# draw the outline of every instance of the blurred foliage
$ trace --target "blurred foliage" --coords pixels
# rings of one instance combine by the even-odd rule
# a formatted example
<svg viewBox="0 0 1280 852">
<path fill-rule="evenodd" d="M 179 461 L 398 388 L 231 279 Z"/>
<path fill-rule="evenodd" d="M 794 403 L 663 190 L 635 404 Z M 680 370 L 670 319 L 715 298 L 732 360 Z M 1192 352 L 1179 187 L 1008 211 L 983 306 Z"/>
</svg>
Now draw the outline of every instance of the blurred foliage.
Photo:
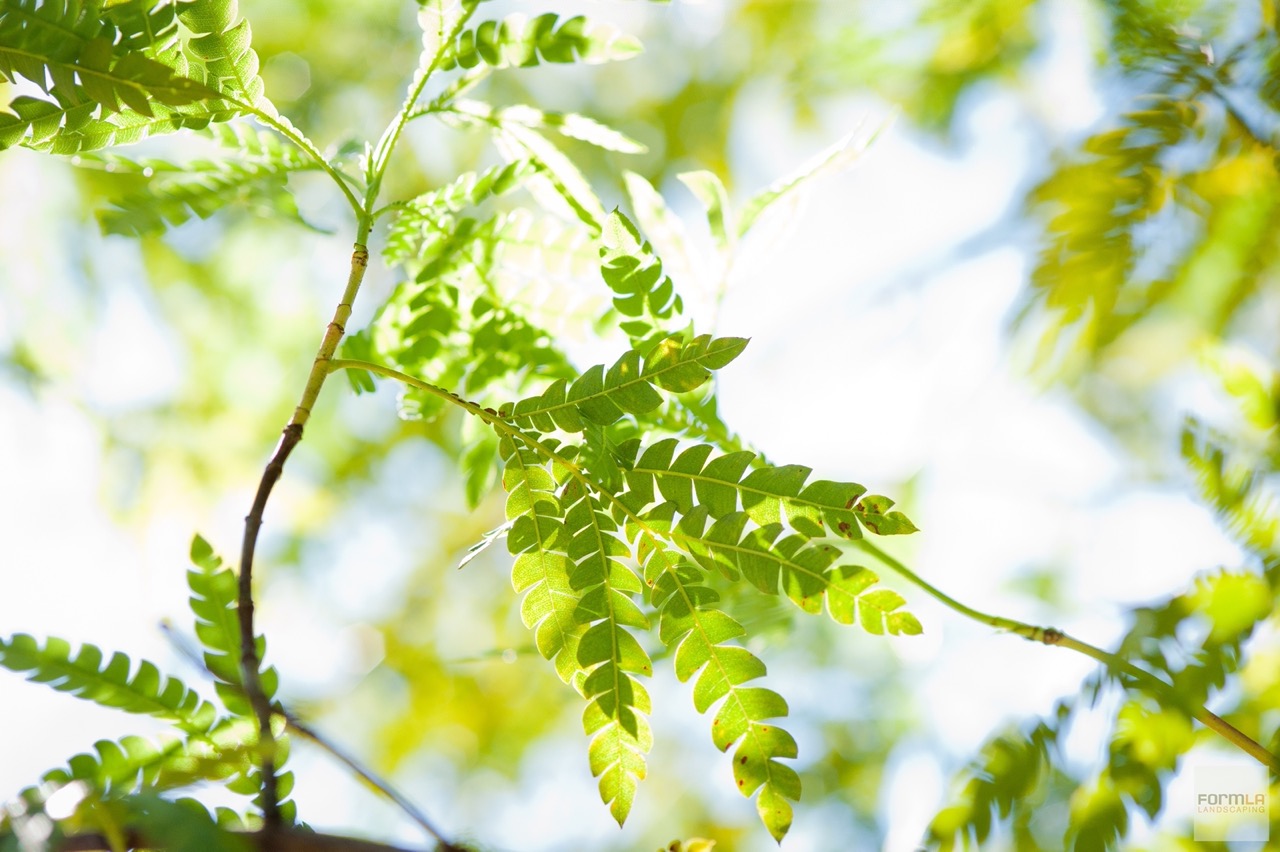
<svg viewBox="0 0 1280 852">
<path fill-rule="evenodd" d="M 1046 138 L 1023 209 L 1038 229 L 1034 268 L 1014 333 L 1034 341 L 1036 375 L 1063 385 L 1157 477 L 1192 490 L 1242 547 L 1242 564 L 1205 571 L 1181 593 L 1131 609 L 1117 650 L 1280 752 L 1279 527 L 1274 490 L 1280 459 L 1280 304 L 1276 284 L 1280 231 L 1280 52 L 1274 2 L 1130 0 L 923 0 L 905 3 L 739 0 L 722 4 L 587 4 L 646 45 L 633 62 L 584 68 L 513 68 L 479 82 L 474 94 L 500 109 L 536 103 L 542 114 L 459 112 L 451 125 L 414 124 L 386 182 L 436 213 L 410 257 L 389 231 L 385 249 L 404 274 L 371 273 L 369 302 L 388 302 L 343 354 L 383 360 L 453 389 L 513 400 L 579 374 L 555 343 L 578 318 L 597 318 L 616 293 L 572 289 L 597 262 L 590 208 L 551 227 L 496 199 L 514 173 L 482 136 L 504 120 L 519 159 L 573 206 L 573 174 L 540 160 L 518 118 L 563 135 L 575 169 L 607 199 L 628 200 L 664 263 L 674 263 L 660 234 L 666 205 L 642 195 L 680 175 L 706 209 L 718 250 L 731 249 L 733 215 L 755 216 L 733 142 L 750 102 L 765 93 L 785 125 L 812 129 L 843 96 L 877 96 L 900 106 L 911 129 L 962 146 L 968 107 L 997 92 L 1026 100 L 1063 15 L 1078 15 L 1088 28 L 1103 116 L 1084 137 L 1061 138 L 1041 123 L 1047 104 L 1026 104 L 1026 119 Z M 43 401 L 67 394 L 101 422 L 111 473 L 108 504 L 123 520 L 142 525 L 158 506 L 179 502 L 205 514 L 256 479 L 267 443 L 287 417 L 339 285 L 345 250 L 321 232 L 344 221 L 318 180 L 265 142 L 252 159 L 197 157 L 177 171 L 157 167 L 178 152 L 156 139 L 133 164 L 85 155 L 74 172 L 56 172 L 19 150 L 0 158 L 0 179 L 17 187 L 19 170 L 36 169 L 50 192 L 0 200 L 10 235 L 0 238 L 3 376 Z M 321 718 L 362 708 L 356 738 L 385 772 L 411 773 L 431 754 L 466 772 L 483 766 L 517 783 L 543 740 L 562 736 L 575 698 L 537 660 L 509 597 L 492 594 L 506 567 L 490 550 L 458 573 L 461 554 L 501 521 L 501 504 L 483 500 L 497 474 L 498 443 L 412 391 L 399 404 L 418 420 L 374 423 L 333 384 L 287 478 L 296 490 L 264 543 L 268 581 L 332 576 L 352 506 L 362 506 L 418 548 L 391 576 L 402 592 L 376 605 L 331 603 L 334 618 L 371 627 L 381 638 L 381 662 L 340 694 L 302 696 Z M 1092 850 L 1120 844 L 1137 818 L 1156 817 L 1196 735 L 1184 713 L 1117 689 L 1122 679 L 1103 671 L 1049 716 L 992 737 L 958 778 L 954 798 L 932 822 L 931 839 L 945 847 Z M 267 95 L 324 149 L 349 161 L 394 113 L 422 42 L 411 3 L 245 0 Z M 795 641 L 812 653 L 787 656 L 789 678 L 829 677 L 864 696 L 865 708 L 814 722 L 811 707 L 793 713 L 822 730 L 821 756 L 799 765 L 809 807 L 832 802 L 844 812 L 841 835 L 882 840 L 890 826 L 876 799 L 894 748 L 911 730 L 913 695 L 902 668 L 841 657 L 831 631 L 711 573 L 707 584 L 769 653 Z M 139 296 L 166 332 L 183 379 L 140 401 L 102 402 L 77 382 L 94 355 L 87 340 L 123 291 Z M 696 833 L 731 849 L 751 829 L 691 786 L 657 794 L 670 810 L 642 829 L 649 845 Z M 663 404 L 668 431 L 749 450 L 693 391 Z M 1107 714 L 1108 744 L 1094 766 L 1068 761 L 1060 745 L 1085 707 Z M 104 215 L 112 230 L 143 235 L 133 250 L 100 239 L 93 212 L 157 186 L 173 206 L 148 219 L 126 204 Z M 149 759 L 164 774 L 163 749 L 129 740 L 71 765 L 90 781 L 115 759 Z M 454 60 L 466 67 L 513 49 L 495 29 L 458 44 Z M 567 132 L 565 116 L 588 115 L 645 145 L 602 144 L 600 131 Z M 1211 388 L 1212 411 L 1171 410 L 1170 398 L 1188 382 Z M 631 435 L 600 428 L 588 440 L 599 469 Z M 244 772 L 244 748 L 218 751 L 209 772 Z M 1158 848 L 1191 848 L 1188 826 L 1162 826 Z M 209 197 L 252 202 L 203 221 Z M 129 799 L 138 820 L 167 805 Z M 473 170 L 477 176 L 461 202 L 453 180 Z M 663 848 L 709 849 L 695 836 Z M 126 267 L 94 259 L 109 247 Z M 465 499 L 480 506 L 472 515 L 450 509 Z M 492 3 L 494 20 L 521 4 Z M 295 224 L 256 218 L 269 211 Z"/>
</svg>

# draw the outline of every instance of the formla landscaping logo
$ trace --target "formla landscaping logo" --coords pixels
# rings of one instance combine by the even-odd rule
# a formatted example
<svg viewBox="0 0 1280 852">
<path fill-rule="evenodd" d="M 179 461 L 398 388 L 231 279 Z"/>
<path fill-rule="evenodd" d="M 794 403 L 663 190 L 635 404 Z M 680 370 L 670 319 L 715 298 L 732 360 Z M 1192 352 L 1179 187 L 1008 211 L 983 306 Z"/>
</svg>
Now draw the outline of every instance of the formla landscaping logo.
<svg viewBox="0 0 1280 852">
<path fill-rule="evenodd" d="M 1267 841 L 1269 837 L 1269 807 L 1266 770 L 1260 766 L 1237 766 L 1201 766 L 1194 769 L 1195 809 L 1194 814 L 1194 841 Z"/>
</svg>

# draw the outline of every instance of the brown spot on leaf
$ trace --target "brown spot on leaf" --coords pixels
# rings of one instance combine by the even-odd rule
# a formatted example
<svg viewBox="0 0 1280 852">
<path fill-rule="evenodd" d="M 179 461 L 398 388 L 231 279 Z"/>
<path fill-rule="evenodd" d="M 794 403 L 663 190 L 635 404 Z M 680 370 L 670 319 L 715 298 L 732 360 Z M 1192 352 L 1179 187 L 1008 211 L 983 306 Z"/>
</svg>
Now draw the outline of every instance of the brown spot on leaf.
<svg viewBox="0 0 1280 852">
<path fill-rule="evenodd" d="M 748 757 L 744 755 L 739 760 L 740 763 L 744 765 L 748 762 Z"/>
<path fill-rule="evenodd" d="M 743 779 L 739 779 L 737 782 L 738 786 L 740 786 L 740 787 L 745 785 L 745 781 Z"/>
<path fill-rule="evenodd" d="M 850 525 L 848 522 L 842 521 L 838 523 L 838 530 L 840 533 L 847 534 L 850 532 Z"/>
</svg>

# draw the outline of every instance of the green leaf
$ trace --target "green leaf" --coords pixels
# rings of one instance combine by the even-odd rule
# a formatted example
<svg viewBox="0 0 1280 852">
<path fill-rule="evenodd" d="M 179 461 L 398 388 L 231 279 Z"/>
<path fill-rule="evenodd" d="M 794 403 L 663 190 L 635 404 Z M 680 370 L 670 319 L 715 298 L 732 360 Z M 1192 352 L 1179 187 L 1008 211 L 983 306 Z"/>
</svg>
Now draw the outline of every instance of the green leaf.
<svg viewBox="0 0 1280 852">
<path fill-rule="evenodd" d="M 599 778 L 599 792 L 620 826 L 628 816 L 638 782 L 645 777 L 645 755 L 652 746 L 652 735 L 644 715 L 652 711 L 648 693 L 631 672 L 652 676 L 651 659 L 626 627 L 648 628 L 648 621 L 630 598 L 641 591 L 641 582 L 621 560 L 630 556 L 630 550 L 614 533 L 616 526 L 583 489 L 566 513 L 566 530 L 571 536 L 568 554 L 576 562 L 570 569 L 570 584 L 585 591 L 574 617 L 581 623 L 590 623 L 578 647 L 578 663 L 588 671 L 581 688 L 589 703 L 583 714 L 584 729 L 592 738 L 589 750 L 591 773 Z"/>
<path fill-rule="evenodd" d="M 203 130 L 213 122 L 227 121 L 239 115 L 238 111 L 227 108 L 222 101 L 210 101 L 193 107 L 171 108 L 152 103 L 152 116 L 146 116 L 128 110 L 105 118 L 67 124 L 60 133 L 36 143 L 33 139 L 23 144 L 62 155 L 71 155 L 112 146 L 130 144 L 155 136 L 168 134 L 184 129 Z"/>
<path fill-rule="evenodd" d="M 201 852 L 249 852 L 255 847 L 247 838 L 236 832 L 224 829 L 202 803 L 190 798 L 184 798 L 172 801 L 147 791 L 142 793 L 107 802 L 105 810 L 111 812 L 110 821 L 103 821 L 117 830 L 126 830 L 148 839 L 156 848 L 194 850 Z"/>
<path fill-rule="evenodd" d="M 240 667 L 241 648 L 238 615 L 238 576 L 225 565 L 206 540 L 197 534 L 191 543 L 190 558 L 196 568 L 187 572 L 188 586 L 191 592 L 189 606 L 195 618 L 195 632 L 201 646 L 206 667 L 215 679 L 215 687 L 224 704 L 231 713 L 246 718 L 254 718 L 254 713 L 243 693 L 243 683 Z M 273 666 L 260 671 L 261 684 L 268 700 L 273 699 L 278 687 L 278 674 Z M 265 640 L 260 635 L 256 639 L 259 661 L 265 657 Z"/>
<path fill-rule="evenodd" d="M 236 20 L 239 12 L 236 0 L 193 0 L 183 5 L 178 18 L 196 35 L 187 44 L 187 51 L 194 61 L 190 73 L 201 76 L 206 85 L 217 90 L 224 97 L 245 107 L 275 117 L 276 111 L 264 95 L 264 83 L 259 74 L 260 63 L 257 54 L 251 47 L 251 29 L 247 19 Z"/>
<path fill-rule="evenodd" d="M 582 62 L 592 64 L 631 58 L 641 52 L 642 47 L 637 39 L 621 34 L 611 26 L 594 23 L 579 15 L 562 21 L 556 13 L 545 13 L 531 19 L 521 13 L 514 13 L 499 21 L 489 20 L 460 33 L 447 52 L 441 67 L 447 69 L 457 65 L 468 69 L 484 64 L 497 68 L 536 66 L 542 62 L 559 63 Z"/>
<path fill-rule="evenodd" d="M 127 736 L 118 741 L 101 740 L 93 744 L 93 751 L 74 755 L 65 767 L 51 770 L 42 776 L 42 788 L 32 788 L 19 795 L 26 801 L 42 801 L 52 791 L 72 782 L 81 782 L 98 795 L 116 795 L 144 790 L 157 791 L 173 790 L 209 781 L 221 781 L 244 776 L 251 772 L 257 755 L 257 727 L 247 719 L 223 719 L 206 733 L 181 739 L 171 737 L 158 742 L 143 737 Z"/>
<path fill-rule="evenodd" d="M 7 105 L 8 112 L 0 112 L 0 151 L 20 144 L 37 149 L 49 147 L 54 144 L 60 134 L 80 128 L 90 121 L 96 107 L 90 101 L 77 106 L 68 106 L 28 96 L 19 96 Z"/>
<path fill-rule="evenodd" d="M 542 465 L 542 460 L 536 452 L 507 439 L 499 447 L 504 459 L 503 486 L 507 492 L 506 513 L 511 525 L 507 538 L 508 548 L 516 557 L 512 571 L 512 583 L 517 593 L 524 593 L 520 614 L 526 627 L 534 631 L 535 644 L 543 657 L 553 662 L 561 679 L 568 683 L 582 670 L 578 662 L 578 647 L 586 627 L 575 616 L 581 595 L 570 583 L 569 574 L 571 564 L 567 553 L 570 537 L 566 529 L 555 481 Z"/>
<path fill-rule="evenodd" d="M 686 185 L 702 204 L 705 210 L 712 236 L 719 250 L 726 251 L 730 249 L 738 231 L 733 223 L 727 191 L 719 177 L 708 171 L 692 171 L 677 175 L 678 179 Z"/>
<path fill-rule="evenodd" d="M 673 501 L 682 513 L 690 512 L 695 505 L 704 505 L 713 519 L 741 510 L 760 526 L 785 521 L 793 528 L 811 539 L 831 535 L 852 539 L 860 538 L 858 500 L 866 490 L 858 484 L 818 480 L 805 484 L 811 470 L 797 465 L 779 467 L 764 465 L 752 468 L 757 461 L 753 453 L 742 451 L 711 458 L 712 446 L 698 443 L 676 456 L 677 439 L 663 439 L 644 449 L 627 475 L 630 489 L 647 503 L 656 499 L 656 494 Z"/>
<path fill-rule="evenodd" d="M 419 0 L 418 23 L 423 32 L 419 75 L 428 75 L 441 66 L 464 26 L 478 5 L 478 0 Z M 410 89 L 416 89 L 418 80 L 415 80 Z"/>
<path fill-rule="evenodd" d="M 745 648 L 725 643 L 746 633 L 738 622 L 715 607 L 719 595 L 703 583 L 699 570 L 674 554 L 651 532 L 640 531 L 638 552 L 644 556 L 645 574 L 653 588 L 653 604 L 660 609 L 660 639 L 674 650 L 675 672 L 683 683 L 696 676 L 693 696 L 696 709 L 702 714 L 722 700 L 712 724 L 713 741 L 723 752 L 736 742 L 740 743 L 732 758 L 736 787 L 747 797 L 759 790 L 758 811 L 774 838 L 780 840 L 790 827 L 791 811 L 787 801 L 800 799 L 800 779 L 793 769 L 777 761 L 798 756 L 793 736 L 769 720 L 787 716 L 787 704 L 775 691 L 742 685 L 766 675 L 766 666 Z"/>
<path fill-rule="evenodd" d="M 47 639 L 43 646 L 32 636 L 19 633 L 0 641 L 0 665 L 25 676 L 29 681 L 46 684 L 54 689 L 103 706 L 161 718 L 190 733 L 207 733 L 217 721 L 217 709 L 176 678 L 163 676 L 153 663 L 143 660 L 135 669 L 129 657 L 118 652 L 105 661 L 103 653 L 97 646 L 85 643 L 74 653 L 69 642 L 56 638 Z"/>
<path fill-rule="evenodd" d="M 682 222 L 669 208 L 660 194 L 642 175 L 624 170 L 623 175 L 627 191 L 638 225 L 637 231 L 643 231 L 652 243 L 657 256 L 662 258 L 665 266 L 672 269 L 677 278 L 687 280 L 693 277 L 695 269 L 689 244 L 689 239 Z"/>
<path fill-rule="evenodd" d="M 538 169 L 536 164 L 526 160 L 490 168 L 481 173 L 465 172 L 443 187 L 416 197 L 400 208 L 389 230 L 384 255 L 389 263 L 402 263 L 409 259 L 428 260 L 438 257 L 457 232 L 457 223 L 452 214 L 479 204 L 487 198 L 507 192 L 517 187 Z"/>
<path fill-rule="evenodd" d="M 687 512 L 672 533 L 673 540 L 707 570 L 717 570 L 734 580 L 740 575 L 766 594 L 784 594 L 802 610 L 814 614 L 822 612 L 824 597 L 830 616 L 839 623 L 852 624 L 855 619 L 868 633 L 913 635 L 921 632 L 919 621 L 901 609 L 906 603 L 895 591 L 872 588 L 880 579 L 866 568 L 844 564 L 840 549 L 798 534 L 784 535 L 784 525 L 776 522 L 752 527 L 749 513 L 740 511 L 727 514 L 707 526 L 709 518 L 707 506 L 700 505 Z"/>
<path fill-rule="evenodd" d="M 295 148 L 284 144 L 277 135 L 238 123 L 212 126 L 209 132 L 224 153 L 218 159 L 200 159 L 181 164 L 152 159 L 129 160 L 118 156 L 80 158 L 81 166 L 104 161 L 114 172 L 131 171 L 147 179 L 146 189 L 116 200 L 113 207 L 99 212 L 99 221 L 105 233 L 145 236 L 160 233 L 195 216 L 206 219 L 228 205 L 246 206 L 256 215 L 275 216 L 302 222 L 295 200 L 286 187 L 289 173 L 318 168 L 318 164 Z"/>
<path fill-rule="evenodd" d="M 669 276 L 664 275 L 662 264 L 648 243 L 643 240 L 632 222 L 615 209 L 605 221 L 601 237 L 601 276 L 615 295 L 613 302 L 615 311 L 631 320 L 621 325 L 637 347 L 641 340 L 661 331 L 663 324 L 682 312 L 684 305 Z"/>
<path fill-rule="evenodd" d="M 567 432 L 582 432 L 588 423 L 609 424 L 628 414 L 644 414 L 658 407 L 663 400 L 656 388 L 681 393 L 700 386 L 710 378 L 712 370 L 726 365 L 744 349 L 747 343 L 746 339 L 700 336 L 686 343 L 675 337 L 663 340 L 644 360 L 636 350 L 628 351 L 606 370 L 602 364 L 592 367 L 571 383 L 561 380 L 554 382 L 542 393 L 501 409 L 501 413 L 519 426 L 545 432 L 560 429 Z"/>
<path fill-rule="evenodd" d="M 740 238 L 750 230 L 758 218 L 780 201 L 788 198 L 815 179 L 849 167 L 861 156 L 873 139 L 859 140 L 855 134 L 851 134 L 818 155 L 811 163 L 803 167 L 797 172 L 772 183 L 747 201 L 739 212 L 736 235 Z"/>
<path fill-rule="evenodd" d="M 0 149 L 21 144 L 65 154 L 138 140 L 143 137 L 232 117 L 236 112 L 221 100 L 222 93 L 205 84 L 200 73 L 193 77 L 184 53 L 179 50 L 172 5 L 144 10 L 134 4 L 117 5 L 104 12 L 75 0 L 41 4 L 35 0 L 5 0 L 0 6 L 0 79 L 27 78 L 52 97 L 52 101 L 19 95 L 0 116 Z"/>
<path fill-rule="evenodd" d="M 574 163 L 540 134 L 522 122 L 528 118 L 517 110 L 515 118 L 507 117 L 503 111 L 478 101 L 458 100 L 441 117 L 461 126 L 487 126 L 493 131 L 499 148 L 508 161 L 530 160 L 539 166 L 540 174 L 528 182 L 528 188 L 540 205 L 553 214 L 565 219 L 578 219 L 596 234 L 600 232 L 605 215 L 604 208 L 588 182 Z"/>
<path fill-rule="evenodd" d="M 492 110 L 493 121 L 498 124 L 519 125 L 533 129 L 552 129 L 567 137 L 588 143 L 605 150 L 633 154 L 647 151 L 646 146 L 610 127 L 586 116 L 575 113 L 549 112 L 526 105 L 515 105 Z M 468 101 L 462 109 L 471 108 Z"/>
<path fill-rule="evenodd" d="M 961 775 L 964 780 L 952 802 L 935 815 L 927 830 L 928 845 L 943 850 L 968 849 L 985 842 L 991 835 L 994 817 L 1007 818 L 1017 803 L 1032 798 L 1043 779 L 1050 760 L 1050 750 L 1057 747 L 1060 734 L 1073 712 L 1070 704 L 1060 702 L 1052 720 L 1039 722 L 1028 731 L 1013 729 L 991 738 Z"/>
<path fill-rule="evenodd" d="M 132 32 L 119 37 L 111 24 L 77 2 L 39 3 L 35 0 L 5 0 L 0 7 L 0 76 L 11 81 L 24 76 L 67 108 L 89 101 L 101 107 L 106 114 L 128 109 L 150 117 L 153 102 L 175 107 L 219 97 L 217 92 L 197 80 L 185 76 L 148 55 L 157 43 L 147 40 L 140 45 Z"/>
</svg>

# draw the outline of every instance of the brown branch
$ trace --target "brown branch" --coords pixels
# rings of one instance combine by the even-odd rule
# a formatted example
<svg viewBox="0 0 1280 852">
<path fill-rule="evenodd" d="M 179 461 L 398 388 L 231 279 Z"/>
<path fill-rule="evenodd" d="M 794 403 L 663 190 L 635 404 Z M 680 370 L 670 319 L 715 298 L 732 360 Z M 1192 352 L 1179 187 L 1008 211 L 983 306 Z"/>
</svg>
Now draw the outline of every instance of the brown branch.
<svg viewBox="0 0 1280 852">
<path fill-rule="evenodd" d="M 255 848 L 264 852 L 422 852 L 362 839 L 287 829 L 263 830 L 235 835 L 245 839 Z M 107 837 L 101 834 L 77 834 L 65 837 L 51 845 L 54 852 L 113 852 L 113 845 Z M 140 834 L 132 832 L 125 837 L 125 847 L 129 849 L 152 849 L 164 852 L 166 846 L 152 842 Z M 443 843 L 436 848 L 442 852 L 466 852 L 466 848 Z"/>
<path fill-rule="evenodd" d="M 368 251 L 365 243 L 370 227 L 367 218 L 362 218 L 352 256 L 347 284 L 332 320 L 327 326 L 298 405 L 262 475 L 251 510 L 246 517 L 242 546 L 238 590 L 238 613 L 241 651 L 240 666 L 243 685 L 258 724 L 261 751 L 262 793 L 260 804 L 267 831 L 276 829 L 280 823 L 275 757 L 275 740 L 271 728 L 271 704 L 263 689 L 260 674 L 261 662 L 255 641 L 252 584 L 253 559 L 266 505 L 273 487 L 281 477 L 286 459 L 303 437 L 303 429 L 329 372 L 328 366 L 342 337 L 368 263 Z"/>
</svg>

